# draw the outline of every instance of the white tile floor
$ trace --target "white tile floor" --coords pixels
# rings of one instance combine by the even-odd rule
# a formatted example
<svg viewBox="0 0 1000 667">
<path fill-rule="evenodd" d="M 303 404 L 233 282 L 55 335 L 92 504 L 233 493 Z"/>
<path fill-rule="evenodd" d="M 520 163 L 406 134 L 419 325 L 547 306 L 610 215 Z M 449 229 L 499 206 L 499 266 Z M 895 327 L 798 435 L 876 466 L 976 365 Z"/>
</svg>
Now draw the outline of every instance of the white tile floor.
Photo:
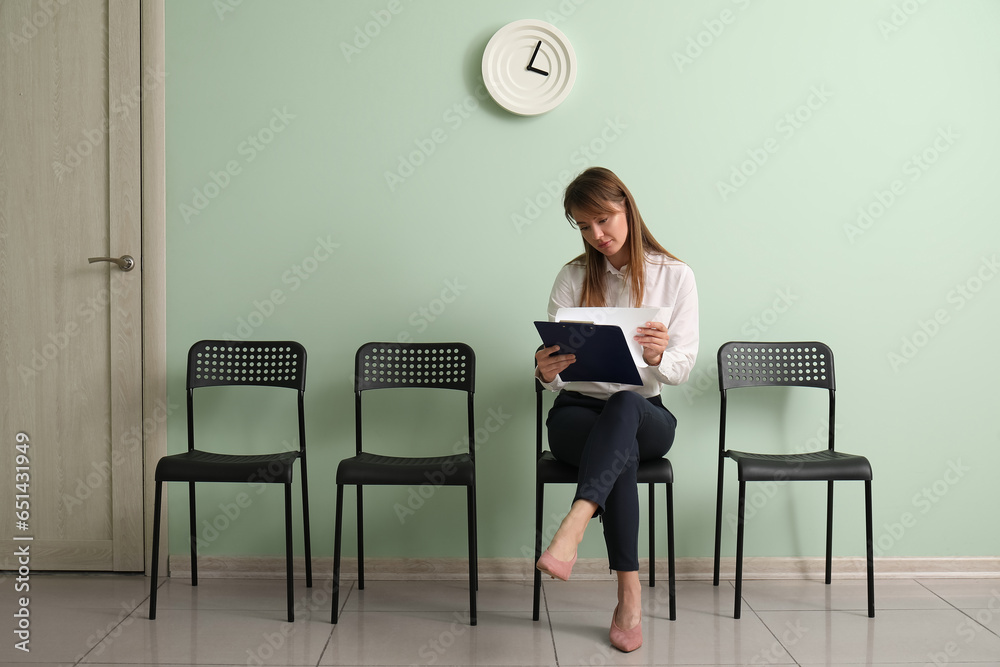
<svg viewBox="0 0 1000 667">
<path fill-rule="evenodd" d="M 16 649 L 13 631 L 17 604 L 13 577 L 0 575 L 1 628 L 0 665 L 297 665 L 729 665 L 752 664 L 791 665 L 1000 665 L 1000 579 L 930 579 L 876 581 L 877 618 L 867 619 L 865 582 L 838 580 L 828 587 L 818 581 L 745 581 L 743 619 L 731 619 L 734 589 L 730 581 L 717 588 L 705 581 L 678 582 L 676 622 L 667 620 L 666 582 L 645 589 L 644 647 L 627 656 L 610 647 L 607 636 L 615 590 L 613 581 L 544 582 L 542 620 L 531 622 L 531 582 L 481 581 L 478 626 L 468 626 L 468 591 L 463 581 L 423 582 L 369 581 L 363 592 L 347 581 L 339 625 L 330 625 L 330 581 L 317 581 L 314 589 L 296 585 L 297 617 L 293 624 L 285 622 L 284 581 L 204 579 L 196 589 L 183 579 L 164 580 L 160 589 L 157 621 L 148 621 L 148 579 L 136 576 L 57 574 L 30 575 L 30 654 Z"/>
</svg>

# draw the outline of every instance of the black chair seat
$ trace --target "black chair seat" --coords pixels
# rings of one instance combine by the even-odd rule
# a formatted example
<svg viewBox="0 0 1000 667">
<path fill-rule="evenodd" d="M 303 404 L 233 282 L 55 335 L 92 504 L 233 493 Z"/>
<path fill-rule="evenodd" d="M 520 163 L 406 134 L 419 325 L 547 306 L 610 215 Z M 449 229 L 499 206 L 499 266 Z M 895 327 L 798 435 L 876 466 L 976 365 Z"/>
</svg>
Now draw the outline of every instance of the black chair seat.
<svg viewBox="0 0 1000 667">
<path fill-rule="evenodd" d="M 648 484 L 649 518 L 648 538 L 649 542 L 649 587 L 656 584 L 654 490 L 656 484 L 665 484 L 666 527 L 668 567 L 668 586 L 669 620 L 676 620 L 676 579 L 673 531 L 673 498 L 672 494 L 673 472 L 671 461 L 663 458 L 640 462 L 637 471 L 637 484 Z M 543 450 L 543 395 L 547 392 L 536 378 L 534 382 L 536 397 L 536 427 L 535 431 L 536 467 L 535 540 L 534 558 L 536 563 L 542 552 L 544 489 L 546 484 L 576 484 L 579 477 L 579 467 L 560 461 L 548 450 Z M 541 593 L 541 572 L 534 567 L 532 617 L 535 622 L 540 619 Z"/>
<path fill-rule="evenodd" d="M 363 489 L 367 485 L 411 486 L 410 494 L 417 485 L 465 487 L 469 549 L 469 625 L 477 626 L 478 552 L 477 543 L 475 454 L 476 444 L 474 409 L 475 375 L 475 353 L 469 345 L 462 343 L 395 343 L 373 342 L 361 346 L 356 352 L 354 381 L 356 438 L 355 456 L 341 460 L 336 472 L 336 498 L 334 528 L 334 554 L 331 622 L 337 624 L 340 611 L 340 592 L 344 488 L 348 485 L 356 486 L 357 504 L 357 591 L 365 590 L 365 578 Z M 466 394 L 467 450 L 447 456 L 388 456 L 364 451 L 362 397 L 366 391 L 386 389 L 438 389 L 460 391 Z M 414 432 L 414 443 L 399 443 L 417 446 L 422 438 L 422 433 Z M 382 415 L 382 420 L 391 419 L 389 415 Z M 384 451 L 385 446 L 375 446 Z"/>
<path fill-rule="evenodd" d="M 155 490 L 149 607 L 148 619 L 156 619 L 161 514 L 165 482 L 188 482 L 191 585 L 198 586 L 198 543 L 197 532 L 196 487 L 198 483 L 213 482 L 256 484 L 280 484 L 284 486 L 286 586 L 287 621 L 294 622 L 292 521 L 291 492 L 294 462 L 300 461 L 301 471 L 302 511 L 306 585 L 312 587 L 311 547 L 306 456 L 306 436 L 304 410 L 306 350 L 300 343 L 293 341 L 244 341 L 202 340 L 189 348 L 186 380 L 188 448 L 185 452 L 160 458 L 155 469 Z M 295 390 L 298 428 L 298 448 L 292 451 L 281 451 L 258 454 L 232 454 L 204 451 L 195 448 L 194 394 L 225 388 L 224 392 L 242 392 L 238 387 L 250 387 Z"/>
<path fill-rule="evenodd" d="M 550 451 L 544 451 L 538 459 L 537 464 L 537 476 L 540 482 L 545 483 L 577 483 L 579 468 L 558 460 L 554 456 Z"/>
<path fill-rule="evenodd" d="M 352 485 L 405 485 L 429 483 L 434 485 L 455 486 L 472 486 L 474 478 L 474 465 L 469 454 L 432 457 L 406 457 L 386 456 L 363 452 L 355 456 L 342 460 L 337 469 L 336 483 Z"/>
<path fill-rule="evenodd" d="M 834 487 L 837 481 L 864 481 L 868 617 L 874 618 L 874 555 L 872 501 L 872 467 L 866 457 L 835 451 L 835 401 L 836 389 L 833 354 L 829 346 L 817 341 L 789 342 L 748 342 L 732 341 L 721 346 L 716 354 L 720 393 L 719 461 L 718 466 L 713 585 L 719 586 L 720 576 L 725 459 L 732 459 L 737 465 L 739 486 L 737 508 L 734 618 L 741 618 L 744 540 L 747 482 L 810 481 L 825 481 L 827 485 L 825 584 L 832 584 Z M 732 390 L 746 388 L 807 388 L 825 390 L 827 394 L 827 449 L 803 453 L 771 454 L 726 450 L 728 393 Z"/>
<path fill-rule="evenodd" d="M 578 468 L 555 458 L 551 451 L 545 450 L 537 460 L 537 473 L 539 480 L 543 483 L 576 483 L 578 479 Z M 637 483 L 673 483 L 673 472 L 671 462 L 667 459 L 657 459 L 641 462 L 638 469 L 637 478 Z"/>
<path fill-rule="evenodd" d="M 738 464 L 738 479 L 742 481 L 771 481 L 780 480 L 803 481 L 855 480 L 872 480 L 872 469 L 867 457 L 829 450 L 792 454 L 767 454 L 743 452 L 730 450 L 726 455 Z"/>
<path fill-rule="evenodd" d="M 196 449 L 179 454 L 163 457 L 157 464 L 155 472 L 155 481 L 164 481 L 270 483 L 292 483 L 293 463 L 300 457 L 297 451 L 272 454 L 252 455 L 233 455 L 202 451 Z"/>
<path fill-rule="evenodd" d="M 671 462 L 667 459 L 656 459 L 654 460 L 644 461 L 640 462 L 637 473 L 637 483 L 660 483 L 673 484 L 673 472 Z"/>
</svg>

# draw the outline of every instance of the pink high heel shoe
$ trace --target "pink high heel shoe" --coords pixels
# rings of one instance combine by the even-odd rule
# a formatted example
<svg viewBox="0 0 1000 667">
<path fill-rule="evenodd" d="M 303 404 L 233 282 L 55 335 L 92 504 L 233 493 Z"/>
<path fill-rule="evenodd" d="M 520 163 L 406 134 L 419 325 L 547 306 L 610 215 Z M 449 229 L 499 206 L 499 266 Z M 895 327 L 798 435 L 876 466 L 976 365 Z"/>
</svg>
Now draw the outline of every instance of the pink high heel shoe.
<svg viewBox="0 0 1000 667">
<path fill-rule="evenodd" d="M 553 578 L 557 578 L 564 581 L 568 581 L 577 558 L 576 554 L 571 561 L 562 561 L 556 558 L 546 549 L 538 560 L 536 564 L 537 569 Z"/>
<path fill-rule="evenodd" d="M 631 652 L 641 647 L 642 643 L 642 638 L 641 621 L 633 628 L 626 631 L 618 627 L 615 620 L 618 608 L 617 605 L 613 613 L 610 634 L 611 645 L 625 653 Z"/>
</svg>

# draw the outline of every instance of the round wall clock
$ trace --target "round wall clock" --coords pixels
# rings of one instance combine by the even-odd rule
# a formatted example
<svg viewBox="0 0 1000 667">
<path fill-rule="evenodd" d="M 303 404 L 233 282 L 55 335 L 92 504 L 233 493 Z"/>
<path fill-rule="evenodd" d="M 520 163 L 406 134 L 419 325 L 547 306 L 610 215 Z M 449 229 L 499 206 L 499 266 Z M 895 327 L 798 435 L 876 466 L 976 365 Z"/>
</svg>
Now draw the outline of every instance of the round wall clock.
<svg viewBox="0 0 1000 667">
<path fill-rule="evenodd" d="M 577 65 L 574 51 L 565 35 L 554 26 L 544 21 L 528 19 L 512 22 L 498 30 L 489 41 L 483 54 L 482 71 L 486 89 L 498 104 L 509 111 L 521 115 L 535 115 L 550 111 L 567 98 L 575 82 Z"/>
</svg>

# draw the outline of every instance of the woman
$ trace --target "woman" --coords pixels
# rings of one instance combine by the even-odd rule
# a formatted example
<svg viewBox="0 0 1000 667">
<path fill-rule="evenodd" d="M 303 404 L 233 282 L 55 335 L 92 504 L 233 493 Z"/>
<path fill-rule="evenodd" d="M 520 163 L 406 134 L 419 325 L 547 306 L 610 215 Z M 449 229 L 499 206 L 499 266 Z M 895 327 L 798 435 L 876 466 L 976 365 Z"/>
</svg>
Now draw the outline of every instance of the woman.
<svg viewBox="0 0 1000 667">
<path fill-rule="evenodd" d="M 649 232 L 628 189 L 616 175 L 605 168 L 589 168 L 567 186 L 564 199 L 565 216 L 582 235 L 586 252 L 562 267 L 551 291 L 548 314 L 551 321 L 560 307 L 660 307 L 663 321 L 647 322 L 634 333 L 648 367 L 639 368 L 643 386 L 587 382 L 563 382 L 558 375 L 576 360 L 573 354 L 557 355 L 558 345 L 536 352 L 536 375 L 549 390 L 560 391 L 546 420 L 550 450 L 557 459 L 579 467 L 578 485 L 572 506 L 536 566 L 552 577 L 567 580 L 575 562 L 577 549 L 592 516 L 602 516 L 610 567 L 618 573 L 618 603 L 612 616 L 611 643 L 625 653 L 641 646 L 641 588 L 638 575 L 638 542 L 639 508 L 636 475 L 638 461 L 663 457 L 673 442 L 676 419 L 660 402 L 662 384 L 678 385 L 686 381 L 695 362 L 698 345 L 698 307 L 695 280 L 690 268 L 664 249 Z"/>
</svg>

